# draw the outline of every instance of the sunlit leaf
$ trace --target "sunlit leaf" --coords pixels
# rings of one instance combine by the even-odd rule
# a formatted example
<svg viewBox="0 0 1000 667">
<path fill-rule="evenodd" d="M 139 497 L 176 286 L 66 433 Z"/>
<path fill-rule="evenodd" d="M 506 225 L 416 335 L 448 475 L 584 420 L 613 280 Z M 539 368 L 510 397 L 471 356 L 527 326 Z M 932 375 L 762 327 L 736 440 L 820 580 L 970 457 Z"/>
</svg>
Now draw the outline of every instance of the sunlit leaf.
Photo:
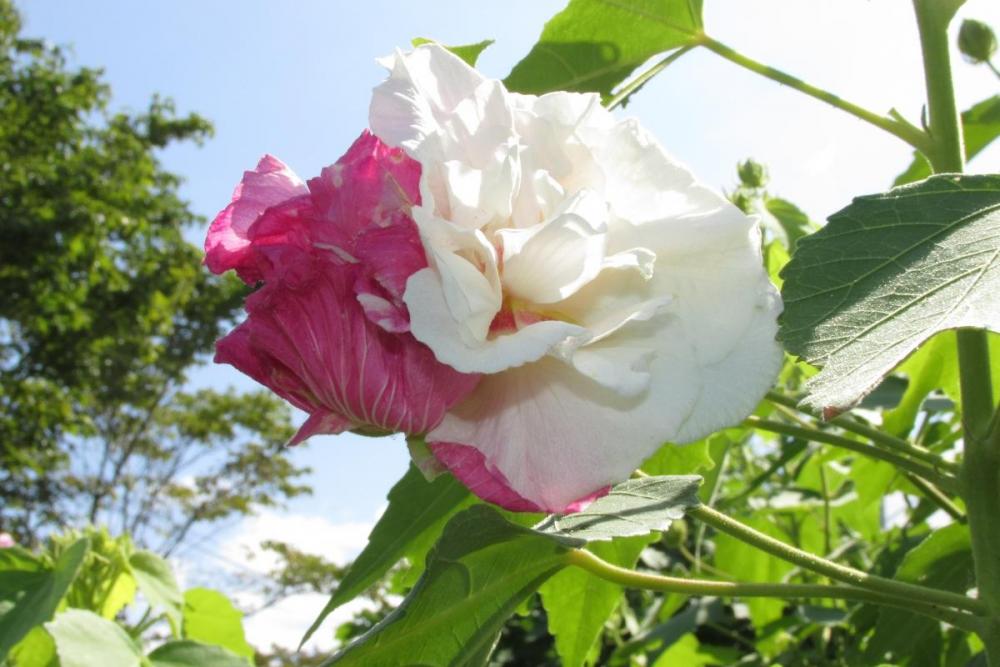
<svg viewBox="0 0 1000 667">
<path fill-rule="evenodd" d="M 515 66 L 504 82 L 509 89 L 518 92 L 539 94 L 556 90 L 583 91 L 596 91 L 606 96 L 638 67 L 657 54 L 691 44 L 697 39 L 702 27 L 702 0 L 571 0 L 568 6 L 546 24 L 538 42 L 524 59 Z"/>
<path fill-rule="evenodd" d="M 964 176 L 944 175 L 882 194 L 857 198 L 851 205 L 831 217 L 828 226 L 804 240 L 783 272 L 785 308 L 779 337 L 788 350 L 823 370 L 807 382 L 806 404 L 831 415 L 853 406 L 918 346 L 938 331 L 961 327 L 1000 328 L 1000 176 Z"/>
<path fill-rule="evenodd" d="M 176 636 L 180 629 L 184 599 L 169 564 L 161 557 L 149 551 L 138 551 L 129 558 L 129 565 L 138 587 L 150 605 L 165 612 Z"/>
<path fill-rule="evenodd" d="M 410 466 L 406 474 L 393 486 L 388 495 L 389 504 L 370 534 L 367 545 L 354 561 L 328 603 L 303 637 L 302 644 L 311 636 L 333 610 L 351 600 L 371 586 L 405 555 L 422 558 L 438 536 L 446 521 L 461 509 L 475 501 L 467 489 L 449 474 L 442 474 L 429 483 L 415 466 Z"/>
<path fill-rule="evenodd" d="M 183 622 L 183 638 L 222 647 L 237 655 L 252 659 L 254 654 L 253 648 L 246 641 L 242 623 L 243 614 L 236 609 L 226 596 L 214 590 L 203 588 L 193 588 L 184 592 Z"/>
<path fill-rule="evenodd" d="M 669 529 L 671 522 L 683 517 L 686 510 L 699 505 L 698 490 L 703 479 L 697 475 L 649 477 L 629 480 L 615 486 L 608 495 L 598 499 L 581 512 L 563 516 L 552 515 L 536 526 L 536 530 L 579 540 L 593 541 L 647 534 L 653 531 L 663 531 Z"/>
<path fill-rule="evenodd" d="M 76 609 L 69 609 L 57 615 L 53 622 L 46 624 L 46 628 L 54 640 L 61 667 L 140 667 L 143 658 L 140 646 L 117 624 L 89 611 Z"/>
</svg>

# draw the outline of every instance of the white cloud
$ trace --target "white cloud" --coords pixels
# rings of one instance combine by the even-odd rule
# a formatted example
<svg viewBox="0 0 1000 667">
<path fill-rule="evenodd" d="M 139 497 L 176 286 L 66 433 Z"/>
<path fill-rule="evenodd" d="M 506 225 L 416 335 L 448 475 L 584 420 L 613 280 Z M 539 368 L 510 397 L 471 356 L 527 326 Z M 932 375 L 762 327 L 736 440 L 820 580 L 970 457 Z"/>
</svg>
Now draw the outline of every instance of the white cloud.
<svg viewBox="0 0 1000 667">
<path fill-rule="evenodd" d="M 204 548 L 192 551 L 187 558 L 173 558 L 175 570 L 185 581 L 217 588 L 226 594 L 242 609 L 256 609 L 264 603 L 263 596 L 250 585 L 235 584 L 250 575 L 265 575 L 277 566 L 278 560 L 273 553 L 261 550 L 260 543 L 271 540 L 284 542 L 303 552 L 320 556 L 340 565 L 350 562 L 367 543 L 367 537 L 384 508 L 380 509 L 370 521 L 352 521 L 336 522 L 319 515 L 298 513 L 285 513 L 269 510 L 243 520 L 218 541 L 218 546 L 210 552 Z M 275 645 L 292 649 L 296 648 L 302 636 L 329 600 L 328 595 L 317 593 L 303 593 L 289 596 L 266 608 L 245 618 L 244 624 L 247 641 L 264 651 Z M 372 603 L 364 599 L 357 599 L 343 606 L 330 615 L 306 645 L 306 649 L 332 650 L 336 646 L 333 635 L 335 628 Z"/>
<path fill-rule="evenodd" d="M 245 519 L 220 548 L 220 555 L 230 561 L 241 564 L 254 572 L 265 574 L 278 563 L 273 553 L 261 551 L 260 544 L 270 540 L 284 542 L 304 552 L 317 555 L 338 564 L 349 562 L 367 544 L 367 538 L 377 518 L 367 522 L 357 521 L 337 523 L 319 515 L 284 513 L 265 511 L 256 516 Z"/>
<path fill-rule="evenodd" d="M 305 593 L 284 598 L 280 602 L 245 619 L 244 625 L 247 638 L 250 643 L 262 650 L 268 650 L 274 645 L 290 648 L 296 648 L 305 631 L 309 627 L 328 601 L 328 596 L 316 593 Z M 318 649 L 327 653 L 335 648 L 334 633 L 336 627 L 350 619 L 354 614 L 363 609 L 372 607 L 373 603 L 366 599 L 355 599 L 331 613 L 305 646 L 303 650 Z"/>
</svg>

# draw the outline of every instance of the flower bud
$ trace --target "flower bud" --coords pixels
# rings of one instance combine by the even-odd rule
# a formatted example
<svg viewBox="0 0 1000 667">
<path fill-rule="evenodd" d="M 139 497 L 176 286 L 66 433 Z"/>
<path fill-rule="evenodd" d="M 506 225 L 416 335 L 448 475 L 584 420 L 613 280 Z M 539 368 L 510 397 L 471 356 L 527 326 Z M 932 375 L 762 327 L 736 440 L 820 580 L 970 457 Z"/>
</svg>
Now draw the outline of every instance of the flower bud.
<svg viewBox="0 0 1000 667">
<path fill-rule="evenodd" d="M 679 519 L 672 522 L 669 529 L 663 537 L 667 545 L 673 548 L 684 545 L 687 539 L 688 531 L 687 525 L 684 519 Z"/>
<path fill-rule="evenodd" d="M 749 188 L 762 188 L 768 183 L 768 176 L 766 167 L 752 159 L 749 159 L 739 164 L 737 170 L 742 185 Z"/>
<path fill-rule="evenodd" d="M 997 50 L 997 41 L 996 36 L 991 27 L 986 23 L 972 19 L 965 19 L 961 26 L 958 38 L 958 44 L 960 52 L 972 63 L 977 64 L 989 61 Z"/>
</svg>

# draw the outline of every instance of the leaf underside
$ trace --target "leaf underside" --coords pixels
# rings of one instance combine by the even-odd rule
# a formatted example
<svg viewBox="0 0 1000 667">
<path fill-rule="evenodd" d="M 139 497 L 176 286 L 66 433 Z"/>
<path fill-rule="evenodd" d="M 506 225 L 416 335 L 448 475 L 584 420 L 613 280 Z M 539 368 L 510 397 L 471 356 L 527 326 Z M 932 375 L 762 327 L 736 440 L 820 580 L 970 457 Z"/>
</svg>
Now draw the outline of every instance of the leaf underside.
<svg viewBox="0 0 1000 667">
<path fill-rule="evenodd" d="M 943 330 L 968 327 L 1000 329 L 1000 175 L 970 176 L 943 175 L 881 194 L 859 198 L 829 219 L 828 226 L 801 241 L 795 255 L 782 272 L 784 306 L 779 337 L 788 351 L 823 369 L 807 382 L 805 404 L 828 414 L 849 409 L 879 384 L 880 380 L 932 335 Z"/>
</svg>

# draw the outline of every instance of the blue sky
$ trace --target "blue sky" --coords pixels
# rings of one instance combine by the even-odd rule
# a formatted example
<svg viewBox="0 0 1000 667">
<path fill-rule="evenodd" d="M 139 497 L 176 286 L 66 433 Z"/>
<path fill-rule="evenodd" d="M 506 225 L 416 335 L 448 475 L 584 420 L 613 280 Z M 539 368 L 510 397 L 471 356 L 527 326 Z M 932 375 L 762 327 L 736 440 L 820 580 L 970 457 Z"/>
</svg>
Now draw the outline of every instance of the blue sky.
<svg viewBox="0 0 1000 667">
<path fill-rule="evenodd" d="M 533 45 L 545 20 L 565 5 L 562 0 L 387 2 L 222 0 L 139 2 L 124 0 L 21 0 L 27 34 L 72 46 L 75 63 L 104 67 L 118 108 L 143 109 L 154 92 L 174 98 L 180 111 L 197 111 L 215 122 L 216 136 L 203 147 L 186 146 L 170 149 L 162 156 L 168 168 L 187 178 L 183 191 L 196 211 L 210 218 L 228 202 L 233 186 L 264 152 L 275 154 L 306 179 L 337 159 L 366 125 L 370 91 L 384 76 L 374 59 L 420 35 L 455 45 L 495 38 L 479 62 L 485 74 L 501 78 Z M 909 150 L 894 138 L 822 104 L 741 69 L 707 52 L 691 52 L 646 87 L 625 113 L 636 116 L 657 135 L 665 147 L 714 188 L 733 187 L 736 161 L 752 156 L 770 166 L 774 193 L 793 200 L 819 220 L 847 203 L 854 195 L 883 190 L 909 161 Z M 923 90 L 915 25 L 905 0 L 705 1 L 707 32 L 754 58 L 790 72 L 878 112 L 895 107 L 914 122 L 919 119 Z M 318 439 L 294 453 L 298 462 L 315 467 L 315 497 L 294 502 L 290 514 L 213 533 L 191 558 L 223 553 L 232 561 L 240 555 L 229 546 L 273 530 L 287 532 L 274 537 L 296 541 L 325 528 L 333 534 L 327 547 L 346 557 L 363 542 L 365 528 L 383 505 L 386 492 L 408 461 L 403 443 L 348 436 Z M 956 56 L 956 83 L 962 108 L 1000 91 L 1000 83 L 984 68 L 969 67 Z M 195 374 L 197 384 L 253 386 L 229 368 L 209 366 Z M 970 0 L 961 13 L 1000 26 L 1000 4 L 993 0 Z M 971 166 L 976 171 L 999 170 L 1000 150 L 995 146 Z M 313 601 L 285 614 L 293 630 L 309 623 Z M 193 230 L 191 239 L 200 242 L 202 231 Z"/>
</svg>

